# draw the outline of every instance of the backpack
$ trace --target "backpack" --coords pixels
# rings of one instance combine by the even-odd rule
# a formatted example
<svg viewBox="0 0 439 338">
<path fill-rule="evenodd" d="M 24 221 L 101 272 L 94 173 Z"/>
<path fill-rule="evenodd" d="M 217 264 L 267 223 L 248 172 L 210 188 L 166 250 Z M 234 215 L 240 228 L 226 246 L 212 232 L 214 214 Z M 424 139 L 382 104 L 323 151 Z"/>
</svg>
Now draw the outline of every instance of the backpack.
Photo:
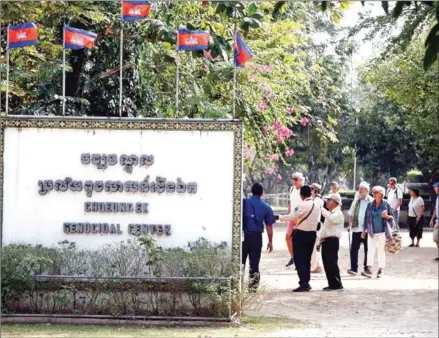
<svg viewBox="0 0 439 338">
<path fill-rule="evenodd" d="M 391 189 L 387 189 L 385 197 L 387 198 L 385 199 L 388 199 L 390 191 L 391 191 Z M 398 194 L 398 190 L 402 190 L 398 187 L 397 186 L 394 192 L 397 198 Z M 402 194 L 402 191 L 401 192 Z"/>
</svg>

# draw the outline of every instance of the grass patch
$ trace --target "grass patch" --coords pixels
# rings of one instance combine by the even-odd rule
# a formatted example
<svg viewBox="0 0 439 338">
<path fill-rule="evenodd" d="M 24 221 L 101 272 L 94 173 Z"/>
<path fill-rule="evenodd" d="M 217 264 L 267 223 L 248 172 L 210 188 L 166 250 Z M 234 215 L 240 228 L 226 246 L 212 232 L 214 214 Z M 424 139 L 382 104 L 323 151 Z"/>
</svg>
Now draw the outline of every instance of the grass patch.
<svg viewBox="0 0 439 338">
<path fill-rule="evenodd" d="M 263 337 L 271 332 L 272 337 L 276 330 L 295 329 L 302 327 L 301 323 L 292 319 L 267 317 L 255 317 L 251 316 L 243 318 L 241 324 L 231 323 L 226 325 L 222 324 L 207 324 L 201 327 L 197 326 L 183 325 L 170 327 L 163 323 L 163 326 L 152 326 L 148 327 L 144 326 L 101 326 L 67 325 L 37 324 L 3 324 L 1 327 L 1 337 L 20 338 L 28 337 L 37 338 L 47 337 L 52 338 L 76 337 L 74 338 L 97 337 L 189 337 Z"/>
</svg>

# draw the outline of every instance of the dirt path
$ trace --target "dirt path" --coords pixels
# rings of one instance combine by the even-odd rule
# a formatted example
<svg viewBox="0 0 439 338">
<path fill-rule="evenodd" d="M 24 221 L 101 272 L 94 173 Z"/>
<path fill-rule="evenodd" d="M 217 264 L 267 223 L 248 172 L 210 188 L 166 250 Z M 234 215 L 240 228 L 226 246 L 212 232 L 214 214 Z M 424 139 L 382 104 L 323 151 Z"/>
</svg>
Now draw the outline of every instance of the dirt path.
<svg viewBox="0 0 439 338">
<path fill-rule="evenodd" d="M 349 248 L 347 233 L 343 236 L 339 261 L 342 272 L 342 278 L 345 290 L 341 292 L 326 293 L 320 290 L 327 285 L 324 273 L 312 276 L 311 284 L 313 291 L 309 293 L 294 294 L 290 291 L 297 286 L 298 281 L 296 270 L 285 268 L 288 257 L 284 242 L 284 229 L 275 229 L 274 245 L 276 250 L 271 254 L 264 254 L 262 258 L 261 273 L 265 288 L 263 305 L 259 310 L 248 311 L 250 314 L 277 317 L 288 317 L 306 322 L 306 330 L 280 330 L 275 332 L 275 336 L 341 336 L 345 337 L 384 336 L 412 337 L 416 336 L 431 337 L 438 337 L 438 262 L 433 260 L 438 254 L 433 242 L 431 233 L 425 233 L 420 248 L 405 248 L 399 255 L 388 255 L 385 276 L 382 280 L 373 279 L 369 280 L 363 277 L 349 277 L 346 272 L 349 267 L 348 246 Z M 405 247 L 409 244 L 408 233 L 403 233 Z"/>
</svg>

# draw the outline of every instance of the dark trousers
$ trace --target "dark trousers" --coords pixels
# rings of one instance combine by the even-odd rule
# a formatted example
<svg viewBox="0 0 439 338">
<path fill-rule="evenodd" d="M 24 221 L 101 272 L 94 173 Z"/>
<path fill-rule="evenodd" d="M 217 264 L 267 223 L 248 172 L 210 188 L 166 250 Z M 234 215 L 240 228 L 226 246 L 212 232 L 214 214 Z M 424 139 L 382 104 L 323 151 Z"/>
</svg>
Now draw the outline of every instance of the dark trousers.
<svg viewBox="0 0 439 338">
<path fill-rule="evenodd" d="M 358 272 L 358 255 L 361 244 L 363 244 L 364 248 L 364 270 L 367 270 L 367 251 L 368 253 L 367 237 L 364 239 L 361 238 L 361 232 L 352 232 L 352 239 L 350 255 L 351 263 L 351 270 L 355 272 Z"/>
<path fill-rule="evenodd" d="M 299 285 L 303 287 L 309 287 L 311 264 L 311 259 L 316 239 L 316 231 L 304 231 L 296 229 L 293 234 L 293 249 L 294 263 L 295 263 L 299 279 Z"/>
<path fill-rule="evenodd" d="M 261 256 L 262 248 L 262 233 L 258 232 L 248 232 L 244 234 L 244 240 L 242 244 L 242 263 L 244 266 L 246 265 L 247 257 L 249 257 L 250 264 L 250 268 L 249 270 L 250 274 L 250 278 L 253 279 L 252 283 L 255 287 L 259 282 L 259 265 Z"/>
<path fill-rule="evenodd" d="M 424 219 L 422 215 L 420 222 L 417 222 L 416 217 L 408 217 L 409 233 L 411 239 L 417 238 L 418 240 L 422 238 L 423 231 Z"/>
<path fill-rule="evenodd" d="M 339 239 L 335 237 L 331 237 L 324 240 L 321 245 L 322 255 L 322 259 L 326 275 L 328 282 L 330 288 L 337 288 L 342 287 L 340 272 L 338 264 Z"/>
</svg>

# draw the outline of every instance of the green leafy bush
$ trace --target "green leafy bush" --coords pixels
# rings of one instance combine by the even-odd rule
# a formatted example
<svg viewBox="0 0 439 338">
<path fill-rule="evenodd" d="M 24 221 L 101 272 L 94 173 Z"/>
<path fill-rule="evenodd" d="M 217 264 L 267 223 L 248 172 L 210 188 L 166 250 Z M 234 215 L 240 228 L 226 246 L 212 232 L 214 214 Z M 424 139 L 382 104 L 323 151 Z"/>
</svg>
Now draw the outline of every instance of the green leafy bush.
<svg viewBox="0 0 439 338">
<path fill-rule="evenodd" d="M 188 248 L 162 249 L 152 237 L 142 235 L 135 240 L 106 245 L 94 250 L 79 249 L 74 243 L 65 241 L 52 248 L 30 245 L 8 245 L 2 249 L 2 309 L 21 313 L 63 313 L 127 315 L 203 315 L 214 316 L 227 314 L 232 298 L 230 287 L 230 281 L 224 278 L 231 275 L 231 253 L 226 243 L 214 244 L 202 238 L 197 241 L 188 243 Z M 160 279 L 122 279 L 118 277 L 156 277 Z M 168 277 L 193 277 L 187 280 L 168 279 Z M 53 275 L 64 276 L 60 279 Z"/>
</svg>

